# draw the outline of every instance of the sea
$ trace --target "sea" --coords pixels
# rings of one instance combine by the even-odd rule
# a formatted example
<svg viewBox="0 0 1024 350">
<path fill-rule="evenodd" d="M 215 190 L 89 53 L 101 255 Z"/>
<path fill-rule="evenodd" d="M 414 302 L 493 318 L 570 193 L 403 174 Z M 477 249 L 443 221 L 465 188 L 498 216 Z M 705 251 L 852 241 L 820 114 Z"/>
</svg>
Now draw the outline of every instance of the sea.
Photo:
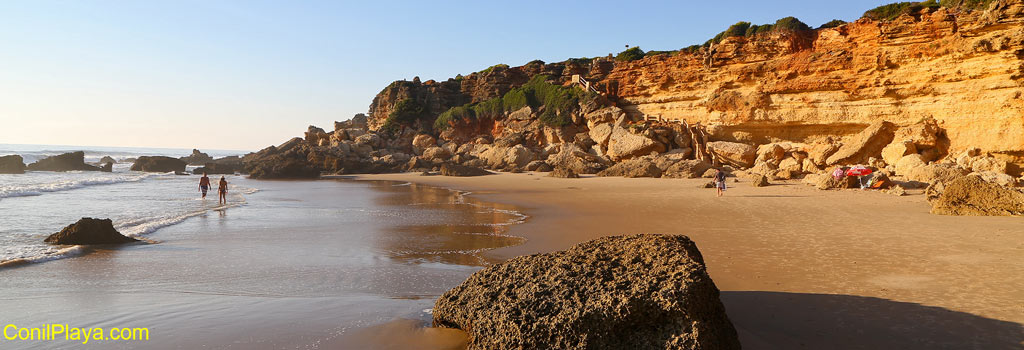
<svg viewBox="0 0 1024 350">
<path fill-rule="evenodd" d="M 198 191 L 198 176 L 134 172 L 124 160 L 144 155 L 188 156 L 191 149 L 168 149 L 11 145 L 0 145 L 0 154 L 20 154 L 29 163 L 50 155 L 83 150 L 89 163 L 108 155 L 119 161 L 112 172 L 31 172 L 15 175 L 0 174 L 0 294 L 0 324 L 35 328 L 58 323 L 70 327 L 114 329 L 120 327 L 147 328 L 150 339 L 129 341 L 97 340 L 85 344 L 71 340 L 0 340 L 2 349 L 121 349 L 144 348 L 173 349 L 406 349 L 445 349 L 462 338 L 424 339 L 435 299 L 480 269 L 498 261 L 486 254 L 488 250 L 520 244 L 525 240 L 510 233 L 513 227 L 529 219 L 524 208 L 478 200 L 470 193 L 403 182 L 330 179 L 295 181 L 249 179 L 240 175 L 226 175 L 229 186 L 228 204 L 221 206 L 213 195 L 203 200 Z M 83 217 L 110 218 L 120 232 L 142 241 L 120 246 L 56 246 L 43 243 L 44 238 Z M 216 158 L 245 152 L 202 150 Z"/>
<path fill-rule="evenodd" d="M 72 171 L 66 172 L 30 171 L 23 174 L 0 174 L 0 264 L 11 261 L 39 262 L 73 256 L 78 252 L 80 247 L 63 247 L 44 244 L 41 239 L 84 217 L 110 218 L 122 234 L 139 238 L 162 228 L 215 209 L 223 209 L 216 200 L 202 200 L 196 196 L 198 178 L 167 173 L 149 173 L 130 171 L 131 160 L 140 156 L 159 156 L 182 157 L 190 155 L 192 150 L 184 149 L 110 147 L 92 147 L 53 145 L 0 144 L 0 156 L 15 154 L 22 156 L 26 165 L 50 156 L 84 150 L 86 163 L 98 164 L 101 158 L 108 156 L 118 161 L 113 167 L 113 172 Z M 245 204 L 245 196 L 259 189 L 229 183 L 231 199 L 228 207 Z M 244 155 L 245 151 L 217 150 L 205 150 L 214 158 L 235 155 Z M 187 170 L 196 168 L 190 165 Z"/>
</svg>

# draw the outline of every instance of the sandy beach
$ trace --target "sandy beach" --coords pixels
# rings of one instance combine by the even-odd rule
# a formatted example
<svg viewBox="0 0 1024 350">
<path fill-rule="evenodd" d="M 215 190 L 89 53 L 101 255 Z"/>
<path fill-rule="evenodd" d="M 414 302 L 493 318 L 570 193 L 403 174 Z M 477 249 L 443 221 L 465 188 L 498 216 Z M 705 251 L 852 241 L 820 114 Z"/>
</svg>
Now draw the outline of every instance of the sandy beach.
<svg viewBox="0 0 1024 350">
<path fill-rule="evenodd" d="M 574 244 L 601 236 L 642 233 L 686 234 L 698 244 L 746 349 L 897 349 L 1019 349 L 1024 343 L 1024 223 L 1018 217 L 958 217 L 929 215 L 929 206 L 919 192 L 901 197 L 870 191 L 821 191 L 795 182 L 754 189 L 747 182 L 734 183 L 723 198 L 716 198 L 712 190 L 702 188 L 706 180 L 596 178 L 566 179 L 545 177 L 543 173 L 508 174 L 463 178 L 408 174 L 362 175 L 357 179 L 406 181 L 473 192 L 470 197 L 521 207 L 531 217 L 525 224 L 513 226 L 509 233 L 527 238 L 524 244 L 488 251 L 484 256 L 497 261 L 520 255 L 565 249 Z"/>
</svg>

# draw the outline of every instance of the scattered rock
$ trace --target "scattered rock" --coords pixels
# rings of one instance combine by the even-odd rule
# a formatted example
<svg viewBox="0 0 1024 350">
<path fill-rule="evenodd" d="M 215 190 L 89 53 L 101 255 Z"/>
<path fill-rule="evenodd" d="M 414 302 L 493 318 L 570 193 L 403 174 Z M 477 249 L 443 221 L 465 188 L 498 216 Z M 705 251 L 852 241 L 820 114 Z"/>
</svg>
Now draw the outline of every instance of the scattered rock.
<svg viewBox="0 0 1024 350">
<path fill-rule="evenodd" d="M 100 171 L 105 172 L 112 172 L 113 163 L 111 162 L 107 162 L 102 166 L 100 167 Z"/>
<path fill-rule="evenodd" d="M 915 181 L 933 184 L 940 182 L 948 182 L 967 174 L 967 171 L 953 164 L 932 164 L 913 168 L 902 174 L 908 181 Z"/>
<path fill-rule="evenodd" d="M 826 162 L 828 165 L 841 164 L 861 164 L 866 163 L 869 157 L 873 157 L 880 156 L 882 149 L 891 143 L 895 136 L 895 125 L 887 121 L 880 121 L 872 124 L 862 131 L 848 140 L 833 154 L 827 158 Z"/>
<path fill-rule="evenodd" d="M 545 162 L 540 160 L 536 160 L 531 162 L 524 168 L 528 171 L 549 172 L 552 170 L 552 167 Z"/>
<path fill-rule="evenodd" d="M 816 186 L 819 190 L 840 189 L 848 189 L 859 188 L 859 182 L 856 177 L 846 176 L 837 179 L 832 176 L 827 174 L 818 177 L 818 182 Z"/>
<path fill-rule="evenodd" d="M 49 157 L 38 161 L 27 166 L 27 170 L 36 171 L 57 171 L 61 172 L 68 171 L 98 171 L 102 170 L 98 167 L 84 163 L 84 151 L 78 151 Z"/>
<path fill-rule="evenodd" d="M 468 177 L 475 176 L 492 175 L 493 173 L 483 169 L 474 167 L 461 165 L 450 163 L 445 163 L 441 165 L 440 174 L 445 176 Z"/>
<path fill-rule="evenodd" d="M 749 168 L 753 166 L 757 155 L 756 150 L 753 146 L 746 144 L 733 142 L 719 141 L 707 142 L 707 148 L 717 159 L 723 163 L 742 168 Z"/>
<path fill-rule="evenodd" d="M 1024 215 L 1024 193 L 1015 189 L 987 182 L 976 176 L 960 176 L 946 184 L 939 195 L 931 201 L 932 207 L 931 213 L 942 215 L 995 216 Z"/>
<path fill-rule="evenodd" d="M 1007 174 L 999 172 L 991 171 L 983 171 L 981 172 L 976 172 L 967 174 L 973 176 L 977 176 L 984 180 L 984 181 L 1000 185 L 1002 186 L 1013 187 L 1017 186 L 1017 179 Z"/>
<path fill-rule="evenodd" d="M 8 155 L 6 156 L 0 156 L 0 174 L 23 174 L 26 168 L 23 159 L 20 155 Z"/>
<path fill-rule="evenodd" d="M 110 219 L 83 218 L 76 222 L 66 227 L 59 232 L 53 234 L 47 237 L 44 242 L 54 244 L 67 245 L 116 244 L 134 242 L 138 240 L 125 236 L 121 234 L 114 228 Z"/>
<path fill-rule="evenodd" d="M 548 175 L 549 177 L 564 178 L 579 178 L 579 175 L 571 169 L 565 168 L 554 168 Z"/>
<path fill-rule="evenodd" d="M 437 145 L 436 139 L 430 135 L 424 134 L 418 134 L 413 138 L 412 143 L 412 150 L 415 155 L 422 155 L 424 150 Z"/>
<path fill-rule="evenodd" d="M 113 158 L 109 156 L 104 156 L 100 159 L 99 163 L 101 164 L 110 163 L 117 163 L 117 161 Z"/>
<path fill-rule="evenodd" d="M 900 175 L 906 176 L 908 174 L 914 169 L 926 166 L 925 162 L 919 154 L 914 153 L 902 157 L 894 163 L 896 173 Z"/>
<path fill-rule="evenodd" d="M 887 189 L 883 190 L 883 192 L 897 196 L 903 196 L 907 194 L 906 190 L 901 186 L 897 185 L 893 185 Z"/>
<path fill-rule="evenodd" d="M 624 161 L 614 165 L 596 174 L 603 177 L 619 176 L 628 178 L 649 177 L 656 178 L 661 176 L 662 172 L 659 168 L 648 159 L 638 158 Z"/>
<path fill-rule="evenodd" d="M 452 156 L 450 152 L 446 149 L 439 147 L 435 146 L 427 148 L 423 152 L 422 157 L 428 160 L 442 160 L 440 161 L 448 160 Z"/>
<path fill-rule="evenodd" d="M 607 237 L 579 244 L 565 251 L 517 257 L 477 272 L 459 286 L 443 294 L 433 308 L 434 326 L 460 328 L 470 333 L 470 349 L 741 349 L 737 333 L 727 316 L 717 288 L 707 273 L 703 259 L 695 244 L 685 236 L 638 235 Z"/>
<path fill-rule="evenodd" d="M 608 148 L 607 155 L 614 161 L 628 159 L 648 155 L 652 152 L 656 152 L 660 153 L 666 150 L 664 145 L 650 138 L 644 136 L 631 133 L 626 127 L 614 126 L 608 144 Z"/>
<path fill-rule="evenodd" d="M 762 187 L 769 186 L 770 184 L 767 177 L 761 174 L 753 174 L 752 181 L 752 186 L 757 187 Z"/>
<path fill-rule="evenodd" d="M 683 160 L 677 162 L 668 168 L 662 175 L 662 177 L 675 178 L 696 178 L 701 176 L 713 166 L 709 163 L 701 160 Z"/>
<path fill-rule="evenodd" d="M 907 140 L 902 141 L 895 141 L 886 146 L 881 152 L 882 159 L 888 164 L 896 164 L 899 160 L 905 156 L 918 153 L 913 141 Z"/>
<path fill-rule="evenodd" d="M 153 172 L 185 172 L 186 163 L 179 159 L 162 156 L 140 156 L 132 166 L 130 170 L 134 171 Z"/>
</svg>

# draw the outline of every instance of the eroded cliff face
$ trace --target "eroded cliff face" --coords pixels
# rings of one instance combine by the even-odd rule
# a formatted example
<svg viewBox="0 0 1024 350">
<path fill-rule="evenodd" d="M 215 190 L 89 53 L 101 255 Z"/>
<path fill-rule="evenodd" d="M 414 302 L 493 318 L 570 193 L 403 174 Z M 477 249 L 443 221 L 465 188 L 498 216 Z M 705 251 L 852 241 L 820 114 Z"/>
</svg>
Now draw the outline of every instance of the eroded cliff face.
<svg viewBox="0 0 1024 350">
<path fill-rule="evenodd" d="M 602 81 L 616 87 L 619 106 L 634 114 L 657 115 L 721 127 L 712 128 L 712 138 L 758 144 L 779 141 L 812 142 L 828 136 L 844 136 L 858 132 L 869 124 L 883 119 L 904 127 L 930 117 L 935 118 L 950 140 L 950 154 L 976 147 L 1017 163 L 1024 163 L 1024 64 L 1024 5 L 1019 1 L 1001 1 L 985 11 L 961 12 L 939 9 L 886 22 L 862 20 L 835 28 L 803 33 L 778 32 L 749 41 L 742 37 L 729 38 L 714 48 L 709 60 L 706 54 L 661 55 L 632 62 L 619 62 Z"/>
<path fill-rule="evenodd" d="M 803 32 L 774 32 L 749 38 L 732 37 L 706 51 L 654 56 L 626 63 L 601 58 L 588 62 L 537 63 L 511 68 L 498 67 L 443 82 L 398 81 L 382 91 L 370 106 L 370 129 L 380 129 L 397 101 L 410 98 L 425 104 L 430 119 L 452 107 L 496 97 L 528 81 L 535 74 L 547 74 L 568 85 L 573 74 L 580 74 L 595 84 L 598 89 L 637 120 L 642 115 L 651 115 L 709 126 L 711 140 L 737 141 L 752 144 L 786 141 L 810 143 L 829 138 L 843 138 L 859 132 L 871 123 L 885 120 L 904 127 L 934 117 L 950 142 L 949 155 L 975 147 L 1016 164 L 1024 163 L 1024 2 L 1003 0 L 982 11 L 963 11 L 940 8 L 881 22 L 864 19 L 834 28 Z M 495 126 L 466 123 L 465 129 L 451 134 L 500 133 L 504 128 L 500 119 Z"/>
</svg>

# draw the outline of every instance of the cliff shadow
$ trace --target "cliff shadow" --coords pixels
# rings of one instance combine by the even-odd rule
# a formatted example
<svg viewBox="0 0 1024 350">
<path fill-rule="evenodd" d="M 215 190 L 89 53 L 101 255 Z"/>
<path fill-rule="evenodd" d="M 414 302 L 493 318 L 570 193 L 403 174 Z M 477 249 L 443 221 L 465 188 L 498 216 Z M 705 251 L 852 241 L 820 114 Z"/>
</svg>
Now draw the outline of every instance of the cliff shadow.
<svg viewBox="0 0 1024 350">
<path fill-rule="evenodd" d="M 729 317 L 737 329 L 743 348 L 747 350 L 766 349 L 1019 349 L 1024 348 L 1024 325 L 1012 322 L 996 320 L 942 308 L 870 297 L 839 295 L 751 291 L 722 291 L 721 296 Z"/>
</svg>

